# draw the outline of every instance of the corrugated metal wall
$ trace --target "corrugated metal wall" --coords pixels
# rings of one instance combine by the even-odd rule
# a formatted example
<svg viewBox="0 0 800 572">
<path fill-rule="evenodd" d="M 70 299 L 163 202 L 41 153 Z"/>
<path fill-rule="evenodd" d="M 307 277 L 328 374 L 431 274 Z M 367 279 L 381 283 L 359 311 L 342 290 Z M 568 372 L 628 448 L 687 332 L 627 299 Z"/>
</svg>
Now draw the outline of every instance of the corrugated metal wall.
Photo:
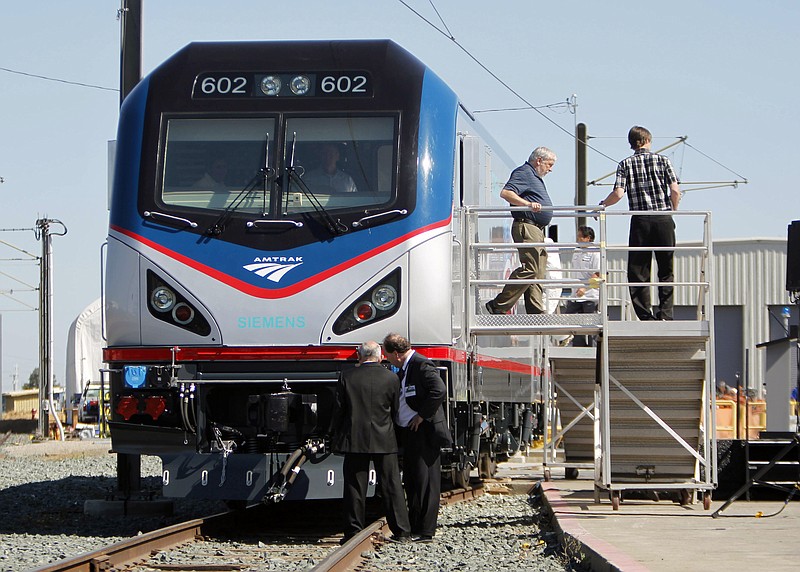
<svg viewBox="0 0 800 572">
<path fill-rule="evenodd" d="M 745 379 L 749 380 L 750 387 L 758 391 L 763 381 L 765 356 L 763 350 L 756 349 L 756 344 L 769 341 L 769 319 L 768 306 L 790 304 L 788 293 L 785 289 L 787 256 L 787 239 L 756 238 L 746 239 L 716 240 L 713 244 L 714 302 L 716 306 L 742 306 L 743 328 L 742 337 L 744 350 L 748 350 L 749 358 Z M 675 256 L 675 281 L 699 281 L 701 252 L 677 252 Z M 609 269 L 616 279 L 624 281 L 627 257 L 626 252 L 610 251 L 608 258 Z M 698 288 L 678 288 L 675 293 L 675 306 L 694 306 L 697 302 Z M 696 246 L 698 243 L 678 243 L 679 246 Z M 622 294 L 621 288 L 615 293 L 610 293 L 611 298 Z M 656 292 L 652 300 L 657 301 Z"/>
<path fill-rule="evenodd" d="M 26 416 L 30 415 L 31 410 L 38 410 L 38 405 L 39 397 L 38 390 L 32 390 L 28 391 L 21 391 L 3 394 L 3 398 L 5 411 L 3 411 L 11 417 L 15 417 L 21 414 Z"/>
</svg>

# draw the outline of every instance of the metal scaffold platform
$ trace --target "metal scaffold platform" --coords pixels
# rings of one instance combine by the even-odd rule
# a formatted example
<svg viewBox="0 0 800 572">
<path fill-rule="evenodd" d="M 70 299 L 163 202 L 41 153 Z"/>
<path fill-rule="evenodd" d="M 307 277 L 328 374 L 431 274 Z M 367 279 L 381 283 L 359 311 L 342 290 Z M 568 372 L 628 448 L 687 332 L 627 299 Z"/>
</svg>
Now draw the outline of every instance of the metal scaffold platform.
<svg viewBox="0 0 800 572">
<path fill-rule="evenodd" d="M 591 246 L 600 253 L 599 281 L 584 286 L 600 288 L 597 314 L 486 314 L 481 303 L 511 281 L 492 274 L 489 263 L 497 253 L 513 252 L 514 243 L 480 242 L 481 219 L 509 212 L 484 208 L 467 212 L 465 242 L 471 265 L 468 290 L 475 302 L 468 329 L 476 352 L 486 351 L 481 342 L 491 336 L 494 345 L 505 340 L 512 344 L 533 345 L 523 341 L 527 336 L 545 339 L 540 355 L 532 359 L 531 392 L 539 396 L 542 402 L 545 479 L 552 478 L 551 468 L 563 468 L 566 478 L 576 478 L 580 470 L 594 471 L 595 502 L 600 503 L 605 492 L 616 511 L 626 494 L 659 500 L 662 496 L 685 505 L 701 499 L 707 509 L 717 481 L 714 400 L 713 315 L 710 221 L 708 213 L 686 212 L 672 214 L 699 217 L 703 219 L 703 236 L 696 246 L 678 247 L 701 252 L 696 275 L 671 283 L 675 289 L 686 288 L 697 302 L 694 320 L 639 322 L 626 311 L 628 284 L 607 268 L 608 250 L 631 250 L 626 247 L 609 247 L 606 242 L 606 219 L 612 213 L 599 212 L 599 242 Z M 512 282 L 537 284 L 550 293 L 582 283 L 565 270 L 566 278 Z M 563 347 L 565 336 L 594 335 L 597 347 Z M 585 217 L 587 207 L 551 207 L 558 217 Z M 580 245 L 560 243 L 558 249 L 574 249 Z M 617 308 L 614 319 L 610 319 L 612 300 Z M 655 289 L 659 284 L 654 282 L 641 284 Z M 553 243 L 540 245 L 552 249 Z"/>
</svg>

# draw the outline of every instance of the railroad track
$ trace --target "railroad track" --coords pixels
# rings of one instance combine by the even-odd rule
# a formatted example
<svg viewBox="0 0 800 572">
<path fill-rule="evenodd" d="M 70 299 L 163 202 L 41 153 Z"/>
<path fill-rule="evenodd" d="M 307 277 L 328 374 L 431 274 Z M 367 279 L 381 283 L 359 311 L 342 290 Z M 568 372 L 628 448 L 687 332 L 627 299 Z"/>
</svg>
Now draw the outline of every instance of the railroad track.
<svg viewBox="0 0 800 572">
<path fill-rule="evenodd" d="M 232 571 L 257 570 L 271 560 L 294 561 L 302 560 L 319 572 L 342 572 L 355 569 L 361 562 L 361 554 L 384 542 L 389 533 L 385 518 L 379 518 L 343 545 L 338 545 L 341 538 L 340 505 L 335 501 L 305 517 L 301 513 L 309 504 L 287 508 L 288 504 L 275 505 L 287 511 L 258 506 L 242 511 L 232 511 L 188 521 L 117 542 L 101 549 L 36 568 L 33 572 L 102 572 L 123 569 L 131 572 Z M 446 504 L 475 498 L 484 493 L 480 486 L 468 489 L 458 489 L 442 493 L 441 503 Z"/>
<path fill-rule="evenodd" d="M 377 544 L 383 543 L 390 534 L 389 528 L 385 519 L 381 517 L 352 538 L 338 550 L 330 554 L 319 564 L 313 568 L 311 572 L 345 572 L 357 569 L 362 562 L 361 554 L 365 551 L 371 549 Z M 481 496 L 484 492 L 482 486 L 476 486 L 465 489 L 456 489 L 442 493 L 439 504 L 449 504 L 469 500 Z"/>
</svg>

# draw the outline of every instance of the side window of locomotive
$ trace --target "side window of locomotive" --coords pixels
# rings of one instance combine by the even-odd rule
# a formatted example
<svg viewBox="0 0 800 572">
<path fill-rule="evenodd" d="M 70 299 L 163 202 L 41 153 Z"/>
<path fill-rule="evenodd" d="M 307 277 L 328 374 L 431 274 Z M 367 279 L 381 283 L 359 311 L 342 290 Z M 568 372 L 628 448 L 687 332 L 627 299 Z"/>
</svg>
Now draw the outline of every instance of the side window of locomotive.
<svg viewBox="0 0 800 572">
<path fill-rule="evenodd" d="M 324 209 L 365 209 L 389 203 L 392 198 L 396 168 L 395 147 L 396 119 L 392 117 L 292 117 L 286 121 L 285 162 L 293 167 L 300 180 L 291 180 L 283 201 L 283 213 L 295 213 L 313 210 L 312 201 L 317 200 Z"/>
<path fill-rule="evenodd" d="M 160 202 L 166 206 L 185 207 L 218 211 L 234 206 L 237 212 L 266 212 L 269 207 L 269 196 L 257 191 L 264 188 L 259 178 L 265 163 L 268 140 L 271 155 L 269 166 L 274 168 L 275 120 L 270 118 L 200 119 L 171 118 L 167 121 L 165 138 Z"/>
</svg>

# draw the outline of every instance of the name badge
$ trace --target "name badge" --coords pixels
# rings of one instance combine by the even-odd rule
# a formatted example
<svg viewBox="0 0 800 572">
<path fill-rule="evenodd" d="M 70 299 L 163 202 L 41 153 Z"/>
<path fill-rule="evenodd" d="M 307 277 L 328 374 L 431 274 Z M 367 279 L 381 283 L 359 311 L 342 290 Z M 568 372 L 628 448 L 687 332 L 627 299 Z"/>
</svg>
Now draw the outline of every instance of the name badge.
<svg viewBox="0 0 800 572">
<path fill-rule="evenodd" d="M 412 385 L 413 386 L 406 386 L 405 395 L 407 397 L 412 397 L 416 395 L 416 387 Z"/>
</svg>

